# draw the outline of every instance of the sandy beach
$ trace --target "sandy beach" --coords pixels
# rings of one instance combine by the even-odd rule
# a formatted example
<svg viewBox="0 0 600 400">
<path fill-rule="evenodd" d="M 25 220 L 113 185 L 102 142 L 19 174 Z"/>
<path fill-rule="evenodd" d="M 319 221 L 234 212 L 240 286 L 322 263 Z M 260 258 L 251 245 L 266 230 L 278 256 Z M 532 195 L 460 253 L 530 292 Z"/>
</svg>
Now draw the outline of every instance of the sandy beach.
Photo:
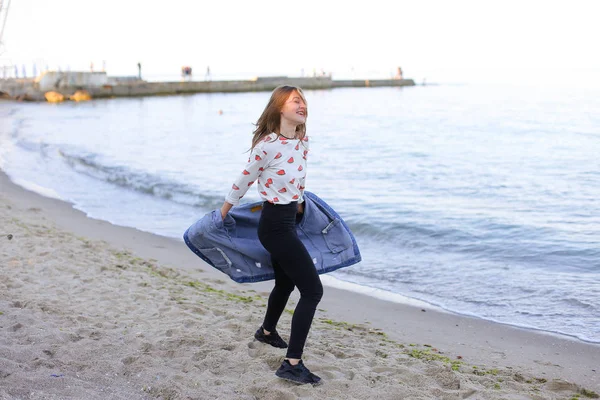
<svg viewBox="0 0 600 400">
<path fill-rule="evenodd" d="M 66 202 L 46 198 L 16 186 L 0 170 L 0 399 L 441 399 L 574 399 L 597 398 L 600 391 L 600 346 L 550 334 L 518 328 L 421 307 L 387 301 L 326 286 L 303 356 L 308 367 L 325 380 L 321 386 L 299 386 L 280 380 L 273 374 L 286 353 L 253 340 L 253 333 L 261 323 L 272 282 L 238 285 L 200 260 L 180 241 L 90 219 Z M 295 291 L 277 330 L 287 339 L 291 316 L 298 295 Z"/>
</svg>

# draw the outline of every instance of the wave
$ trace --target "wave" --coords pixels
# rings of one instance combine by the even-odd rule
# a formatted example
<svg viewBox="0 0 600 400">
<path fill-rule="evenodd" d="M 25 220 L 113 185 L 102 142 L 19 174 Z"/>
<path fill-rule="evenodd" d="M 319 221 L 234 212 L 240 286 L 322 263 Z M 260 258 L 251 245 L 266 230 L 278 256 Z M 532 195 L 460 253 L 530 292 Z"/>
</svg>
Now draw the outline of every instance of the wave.
<svg viewBox="0 0 600 400">
<path fill-rule="evenodd" d="M 501 262 L 507 265 L 527 267 L 531 266 L 564 271 L 574 269 L 591 272 L 600 270 L 600 250 L 575 241 L 547 241 L 554 234 L 550 230 L 538 231 L 535 227 L 472 219 L 464 215 L 459 226 L 454 219 L 431 215 L 422 215 L 409 210 L 390 215 L 384 211 L 379 215 L 350 213 L 345 219 L 359 242 L 375 244 L 379 247 L 392 247 L 400 251 L 421 254 L 453 254 L 472 263 Z M 207 210 L 216 209 L 222 205 L 223 197 L 222 193 L 209 193 L 196 186 L 142 170 L 136 170 L 128 166 L 112 165 L 103 162 L 98 154 L 87 153 L 41 142 L 26 141 L 21 139 L 17 144 L 25 150 L 38 152 L 43 158 L 55 158 L 56 154 L 73 170 L 86 176 L 141 193 L 177 203 Z"/>
<path fill-rule="evenodd" d="M 445 228 L 438 225 L 433 225 L 421 222 L 397 222 L 402 219 L 402 215 L 396 215 L 392 218 L 387 218 L 384 220 L 360 221 L 356 221 L 351 217 L 346 221 L 354 233 L 360 236 L 368 237 L 375 240 L 380 240 L 385 242 L 399 244 L 413 248 L 427 247 L 431 246 L 434 242 L 444 242 L 450 239 L 453 241 L 466 241 L 473 240 L 473 236 L 466 231 L 453 228 Z"/>
<path fill-rule="evenodd" d="M 136 171 L 124 166 L 110 166 L 102 164 L 94 154 L 82 155 L 70 154 L 59 148 L 58 153 L 69 167 L 76 171 L 92 178 L 97 179 L 131 190 L 186 205 L 208 209 L 214 209 L 221 206 L 224 198 L 222 195 L 213 195 L 199 192 L 196 188 L 188 184 L 173 181 L 157 175 L 142 171 Z"/>
<path fill-rule="evenodd" d="M 390 218 L 374 219 L 371 215 L 368 221 L 363 220 L 357 221 L 357 216 L 352 216 L 346 221 L 359 241 L 363 240 L 399 250 L 415 253 L 436 254 L 453 254 L 476 263 L 485 262 L 498 262 L 508 266 L 537 267 L 544 269 L 553 269 L 559 271 L 578 270 L 584 272 L 600 272 L 600 249 L 591 247 L 586 243 L 573 238 L 569 241 L 548 241 L 556 232 L 525 225 L 502 224 L 489 222 L 484 224 L 474 220 L 470 221 L 465 218 L 460 228 L 448 227 L 453 222 L 439 219 L 436 224 L 428 223 L 423 216 L 416 221 L 410 221 L 402 215 L 395 215 Z"/>
<path fill-rule="evenodd" d="M 576 298 L 564 298 L 566 299 L 562 299 L 562 302 L 570 306 L 583 309 L 587 312 L 593 314 L 597 313 L 597 306 L 593 304 L 587 302 Z"/>
</svg>

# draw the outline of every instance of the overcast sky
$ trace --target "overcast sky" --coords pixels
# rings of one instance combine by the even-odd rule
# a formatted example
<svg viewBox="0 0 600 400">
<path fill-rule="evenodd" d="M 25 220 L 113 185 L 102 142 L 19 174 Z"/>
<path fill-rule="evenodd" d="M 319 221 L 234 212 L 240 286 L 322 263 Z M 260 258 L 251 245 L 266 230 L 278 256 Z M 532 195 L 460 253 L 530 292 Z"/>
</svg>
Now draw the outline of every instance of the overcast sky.
<svg viewBox="0 0 600 400">
<path fill-rule="evenodd" d="M 502 82 L 510 80 L 537 81 L 568 79 L 581 81 L 600 80 L 600 54 L 598 42 L 600 38 L 600 1 L 535 1 L 531 0 L 477 1 L 416 1 L 278 1 L 106 0 L 94 2 L 86 0 L 12 0 L 4 35 L 4 54 L 0 55 L 2 63 L 47 65 L 52 69 L 89 70 L 91 61 L 99 70 L 104 60 L 110 75 L 137 75 L 137 61 L 142 62 L 144 76 L 177 76 L 182 65 L 191 65 L 196 75 L 203 75 L 209 64 L 214 77 L 279 74 L 288 75 L 312 74 L 313 69 L 333 72 L 333 77 L 391 76 L 396 66 L 402 66 L 406 76 L 430 82 Z"/>
</svg>

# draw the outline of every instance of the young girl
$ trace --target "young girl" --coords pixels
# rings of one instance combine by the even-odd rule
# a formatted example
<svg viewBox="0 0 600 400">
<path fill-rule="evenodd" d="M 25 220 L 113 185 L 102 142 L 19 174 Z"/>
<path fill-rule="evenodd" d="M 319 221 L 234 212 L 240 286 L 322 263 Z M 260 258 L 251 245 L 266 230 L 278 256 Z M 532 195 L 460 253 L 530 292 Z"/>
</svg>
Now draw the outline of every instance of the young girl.
<svg viewBox="0 0 600 400">
<path fill-rule="evenodd" d="M 232 207 L 238 205 L 240 200 L 256 180 L 260 195 L 264 201 L 258 229 L 259 240 L 270 254 L 275 276 L 275 285 L 269 297 L 264 322 L 254 335 L 257 340 L 279 348 L 287 348 L 287 355 L 276 373 L 278 377 L 299 383 L 318 384 L 321 379 L 306 368 L 301 359 L 306 340 L 317 306 L 323 295 L 323 287 L 311 257 L 296 233 L 296 215 L 303 213 L 303 197 L 307 164 L 308 140 L 306 133 L 307 105 L 302 89 L 291 86 L 280 86 L 274 90 L 266 107 L 257 122 L 253 137 L 251 155 L 245 168 L 233 185 L 221 209 L 223 219 Z M 289 345 L 277 333 L 276 326 L 294 287 L 298 287 L 301 296 L 293 315 Z"/>
</svg>

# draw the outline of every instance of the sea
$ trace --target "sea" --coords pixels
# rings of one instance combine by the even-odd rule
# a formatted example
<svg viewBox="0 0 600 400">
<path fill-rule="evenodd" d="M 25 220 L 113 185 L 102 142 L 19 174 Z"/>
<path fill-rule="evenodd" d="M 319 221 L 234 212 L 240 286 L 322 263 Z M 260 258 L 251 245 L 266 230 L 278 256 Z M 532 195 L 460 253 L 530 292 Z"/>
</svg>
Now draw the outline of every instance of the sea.
<svg viewBox="0 0 600 400">
<path fill-rule="evenodd" d="M 329 203 L 344 219 L 355 235 L 364 261 L 329 274 L 327 279 L 352 289 L 388 294 L 390 299 L 410 299 L 455 313 L 566 336 L 600 344 L 600 88 L 469 84 L 427 85 L 399 88 L 354 88 L 308 91 L 308 133 L 311 138 L 306 187 Z M 269 92 L 200 94 L 162 97 L 101 99 L 83 103 L 68 102 L 60 104 L 0 102 L 0 166 L 15 183 L 47 196 L 66 200 L 91 217 L 181 240 L 183 232 L 196 220 L 222 204 L 224 197 L 247 160 L 254 124 L 269 99 Z M 248 202 L 260 200 L 254 186 L 243 199 Z"/>
</svg>

